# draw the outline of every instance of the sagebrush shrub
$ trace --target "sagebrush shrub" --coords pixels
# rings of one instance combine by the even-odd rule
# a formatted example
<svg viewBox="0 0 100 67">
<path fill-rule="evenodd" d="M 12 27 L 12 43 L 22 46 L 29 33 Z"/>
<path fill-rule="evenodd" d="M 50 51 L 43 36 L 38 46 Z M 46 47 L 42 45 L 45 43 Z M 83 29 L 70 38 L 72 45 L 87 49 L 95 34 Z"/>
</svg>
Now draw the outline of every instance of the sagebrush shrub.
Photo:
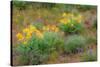
<svg viewBox="0 0 100 67">
<path fill-rule="evenodd" d="M 86 41 L 84 37 L 77 35 L 74 35 L 67 37 L 68 38 L 64 41 L 66 42 L 64 46 L 64 48 L 65 52 L 70 53 L 75 53 L 79 50 L 77 49 L 83 50 L 86 44 Z"/>
</svg>

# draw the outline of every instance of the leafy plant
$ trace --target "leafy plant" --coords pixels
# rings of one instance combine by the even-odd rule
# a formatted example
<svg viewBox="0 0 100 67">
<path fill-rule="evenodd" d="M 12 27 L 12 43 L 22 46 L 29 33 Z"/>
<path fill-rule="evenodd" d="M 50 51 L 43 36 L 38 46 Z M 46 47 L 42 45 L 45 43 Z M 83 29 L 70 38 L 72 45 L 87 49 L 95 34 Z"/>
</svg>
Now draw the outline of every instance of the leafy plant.
<svg viewBox="0 0 100 67">
<path fill-rule="evenodd" d="M 58 21 L 61 22 L 59 24 L 59 28 L 66 33 L 75 33 L 80 31 L 80 29 L 81 31 L 83 27 L 82 24 L 83 20 L 83 16 L 79 14 L 75 13 L 76 14 L 72 13 L 66 13 L 66 12 L 62 14 L 62 18 Z"/>
<path fill-rule="evenodd" d="M 55 50 L 63 49 L 63 47 L 64 41 L 62 37 L 59 33 L 53 32 L 45 32 L 44 35 L 44 43 L 50 46 L 48 47 Z"/>
<path fill-rule="evenodd" d="M 72 35 L 74 36 L 70 36 L 66 39 L 65 43 L 66 42 L 64 46 L 64 48 L 65 52 L 70 53 L 77 53 L 78 49 L 81 50 L 79 49 L 83 50 L 86 44 L 86 41 L 84 37 L 77 35 Z"/>
<path fill-rule="evenodd" d="M 33 35 L 32 38 L 31 37 L 27 44 L 22 44 L 24 43 L 20 44 L 19 45 L 17 48 L 17 50 L 22 56 L 27 58 L 28 60 L 25 61 L 30 63 L 27 64 L 41 64 L 46 61 L 47 61 L 50 55 L 53 55 L 51 53 L 54 51 L 58 51 L 56 50 L 63 48 L 61 47 L 63 43 L 63 42 L 62 38 L 61 40 L 58 34 L 54 32 L 44 32 L 44 37 L 42 38 L 38 38 L 37 36 Z"/>
<path fill-rule="evenodd" d="M 82 25 L 81 24 L 74 21 L 71 22 L 67 24 L 61 24 L 59 25 L 60 29 L 67 33 L 71 33 L 78 32 L 82 29 Z"/>
</svg>

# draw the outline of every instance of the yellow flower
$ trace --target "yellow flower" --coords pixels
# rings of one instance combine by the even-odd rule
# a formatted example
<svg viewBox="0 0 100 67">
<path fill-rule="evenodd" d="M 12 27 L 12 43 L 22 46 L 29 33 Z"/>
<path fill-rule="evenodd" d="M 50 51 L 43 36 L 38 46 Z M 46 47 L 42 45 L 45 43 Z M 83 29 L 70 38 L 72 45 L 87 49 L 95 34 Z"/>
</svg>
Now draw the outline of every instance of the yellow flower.
<svg viewBox="0 0 100 67">
<path fill-rule="evenodd" d="M 58 27 L 57 27 L 54 25 L 52 25 L 50 29 L 52 30 L 50 31 L 58 32 L 59 31 Z"/>
<path fill-rule="evenodd" d="M 29 29 L 34 31 L 37 30 L 35 26 L 31 25 L 30 24 Z"/>
<path fill-rule="evenodd" d="M 59 28 L 57 28 L 56 27 L 55 32 L 58 32 L 59 30 Z"/>
<path fill-rule="evenodd" d="M 79 21 L 79 18 L 81 22 L 83 20 L 83 16 L 79 14 L 77 17 Z"/>
<path fill-rule="evenodd" d="M 75 16 L 73 15 L 75 14 L 71 13 L 66 14 L 69 16 L 67 17 L 71 17 L 71 18 Z"/>
<path fill-rule="evenodd" d="M 49 31 L 58 32 L 60 30 L 54 25 L 46 25 L 48 26 L 44 26 L 43 29 L 45 31 Z"/>
<path fill-rule="evenodd" d="M 70 22 L 70 19 L 68 19 L 64 18 L 60 20 L 61 23 L 66 24 Z"/>
<path fill-rule="evenodd" d="M 65 17 L 68 15 L 65 13 L 64 12 L 62 16 Z"/>
<path fill-rule="evenodd" d="M 23 29 L 23 33 L 31 33 L 31 34 L 35 31 L 37 30 L 35 26 L 30 25 L 28 28 Z"/>
<path fill-rule="evenodd" d="M 24 38 L 24 37 L 21 33 L 17 33 L 16 38 L 17 36 L 18 40 L 23 40 Z"/>
<path fill-rule="evenodd" d="M 78 17 L 78 18 L 82 19 L 83 17 L 83 16 L 79 14 Z"/>
<path fill-rule="evenodd" d="M 27 39 L 31 38 L 32 34 L 31 33 L 27 33 L 26 35 L 26 39 Z"/>
<path fill-rule="evenodd" d="M 60 22 L 64 24 L 68 24 L 65 22 L 68 20 L 64 19 L 61 19 Z"/>
<path fill-rule="evenodd" d="M 27 29 L 26 27 L 24 30 L 23 28 L 23 33 L 28 33 L 29 31 L 28 27 Z"/>
<path fill-rule="evenodd" d="M 77 23 L 81 23 L 81 19 L 77 19 L 77 21 L 76 19 Z"/>
<path fill-rule="evenodd" d="M 83 19 L 81 15 L 79 15 L 73 18 L 77 23 L 81 23 Z"/>
<path fill-rule="evenodd" d="M 43 33 L 42 33 L 39 31 L 36 32 L 37 37 L 42 38 L 43 38 Z"/>
<path fill-rule="evenodd" d="M 39 38 L 43 38 L 43 34 L 39 33 L 40 34 L 37 34 Z"/>
<path fill-rule="evenodd" d="M 45 31 L 49 31 L 49 27 L 48 26 L 44 26 L 43 29 Z"/>
</svg>

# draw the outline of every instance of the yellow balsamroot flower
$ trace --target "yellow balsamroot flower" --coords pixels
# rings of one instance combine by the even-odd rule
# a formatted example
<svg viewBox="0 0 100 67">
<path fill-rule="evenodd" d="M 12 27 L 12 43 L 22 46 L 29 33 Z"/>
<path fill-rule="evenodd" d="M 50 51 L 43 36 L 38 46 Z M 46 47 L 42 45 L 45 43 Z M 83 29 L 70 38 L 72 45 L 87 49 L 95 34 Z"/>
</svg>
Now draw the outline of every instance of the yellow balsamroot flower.
<svg viewBox="0 0 100 67">
<path fill-rule="evenodd" d="M 55 32 L 58 32 L 59 30 L 59 28 L 54 25 L 52 25 L 50 29 Z"/>
<path fill-rule="evenodd" d="M 76 23 L 81 23 L 82 20 L 80 19 L 75 20 L 78 22 Z"/>
<path fill-rule="evenodd" d="M 31 33 L 27 33 L 25 37 L 27 39 L 31 38 L 32 34 Z"/>
<path fill-rule="evenodd" d="M 83 20 L 83 16 L 79 14 L 77 18 L 78 18 L 77 21 L 80 22 Z"/>
<path fill-rule="evenodd" d="M 60 30 L 54 25 L 46 25 L 48 26 L 44 26 L 43 29 L 45 31 L 51 31 L 58 32 Z"/>
<path fill-rule="evenodd" d="M 38 30 L 36 30 L 35 33 L 40 33 L 40 31 Z"/>
<path fill-rule="evenodd" d="M 42 38 L 43 38 L 43 33 L 39 31 L 36 32 L 37 37 Z"/>
<path fill-rule="evenodd" d="M 48 26 L 44 26 L 43 29 L 45 31 L 49 31 L 49 27 Z"/>
<path fill-rule="evenodd" d="M 56 28 L 55 24 L 54 26 L 53 24 L 50 28 L 51 30 L 55 30 Z"/>
<path fill-rule="evenodd" d="M 42 33 L 38 33 L 37 35 L 39 38 L 43 38 L 43 34 Z"/>
<path fill-rule="evenodd" d="M 61 23 L 66 24 L 70 22 L 70 19 L 64 18 L 60 20 Z"/>
<path fill-rule="evenodd" d="M 24 39 L 24 37 L 21 33 L 17 33 L 16 37 L 17 37 L 19 41 Z"/>
<path fill-rule="evenodd" d="M 73 18 L 77 23 L 81 23 L 82 21 L 83 20 L 81 15 L 79 15 Z"/>
<path fill-rule="evenodd" d="M 35 26 L 31 25 L 30 24 L 29 29 L 33 31 L 37 30 Z"/>
<path fill-rule="evenodd" d="M 59 32 L 59 28 L 57 28 L 56 27 L 55 32 Z"/>
<path fill-rule="evenodd" d="M 83 16 L 79 14 L 78 17 L 78 18 L 82 19 L 83 17 Z"/>
<path fill-rule="evenodd" d="M 74 14 L 72 13 L 68 13 L 67 16 L 73 18 L 74 16 Z"/>
<path fill-rule="evenodd" d="M 64 24 L 67 24 L 66 20 L 67 22 L 67 19 L 63 18 L 65 19 L 61 19 L 60 22 Z"/>
<path fill-rule="evenodd" d="M 28 33 L 29 32 L 29 28 L 25 28 L 24 30 L 23 28 L 23 33 Z"/>
<path fill-rule="evenodd" d="M 62 16 L 65 17 L 68 15 L 65 13 L 63 13 Z"/>
<path fill-rule="evenodd" d="M 28 28 L 23 29 L 23 33 L 32 33 L 36 30 L 37 30 L 35 26 L 30 25 Z"/>
</svg>

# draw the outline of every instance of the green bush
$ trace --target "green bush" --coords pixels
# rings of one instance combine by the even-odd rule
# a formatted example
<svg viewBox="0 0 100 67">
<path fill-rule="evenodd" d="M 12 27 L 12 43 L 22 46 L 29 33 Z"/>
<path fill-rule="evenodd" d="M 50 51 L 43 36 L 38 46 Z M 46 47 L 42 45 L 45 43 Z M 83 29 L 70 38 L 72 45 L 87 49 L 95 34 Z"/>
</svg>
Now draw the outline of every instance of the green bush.
<svg viewBox="0 0 100 67">
<path fill-rule="evenodd" d="M 44 35 L 44 43 L 48 45 L 49 45 L 49 49 L 51 47 L 52 48 L 53 46 L 53 49 L 59 50 L 60 48 L 64 49 L 62 48 L 63 46 L 64 41 L 61 35 L 59 34 L 61 33 L 51 32 L 45 32 Z"/>
<path fill-rule="evenodd" d="M 60 24 L 59 27 L 61 30 L 67 33 L 76 33 L 82 30 L 83 27 L 81 23 L 77 23 L 76 21 L 72 20 L 71 21 L 71 22 L 67 24 Z"/>
<path fill-rule="evenodd" d="M 19 47 L 18 45 L 17 50 L 20 54 L 21 55 L 24 57 L 28 58 L 26 59 L 24 64 L 41 64 L 47 61 L 50 56 L 51 54 L 52 56 L 52 52 L 57 51 L 60 49 L 62 49 L 63 41 L 60 36 L 60 35 L 54 32 L 44 32 L 44 37 L 42 39 L 37 37 L 34 35 L 32 37 L 28 42 L 27 44 L 19 44 Z"/>
<path fill-rule="evenodd" d="M 64 46 L 64 48 L 65 52 L 70 53 L 75 53 L 79 50 L 77 49 L 82 49 L 83 50 L 86 44 L 86 41 L 84 37 L 77 35 L 71 35 L 73 36 L 69 36 L 65 41 L 66 42 Z"/>
<path fill-rule="evenodd" d="M 43 40 L 41 40 L 35 36 L 33 36 L 28 42 L 27 44 L 20 44 L 17 48 L 17 50 L 20 54 L 21 55 L 24 57 L 28 58 L 27 62 L 29 63 L 27 64 L 41 64 L 43 61 L 47 60 L 48 56 L 48 50 L 46 49 L 47 47 L 47 45 L 43 44 L 43 41 L 42 43 Z M 43 48 L 44 48 L 44 49 L 43 50 Z"/>
</svg>

